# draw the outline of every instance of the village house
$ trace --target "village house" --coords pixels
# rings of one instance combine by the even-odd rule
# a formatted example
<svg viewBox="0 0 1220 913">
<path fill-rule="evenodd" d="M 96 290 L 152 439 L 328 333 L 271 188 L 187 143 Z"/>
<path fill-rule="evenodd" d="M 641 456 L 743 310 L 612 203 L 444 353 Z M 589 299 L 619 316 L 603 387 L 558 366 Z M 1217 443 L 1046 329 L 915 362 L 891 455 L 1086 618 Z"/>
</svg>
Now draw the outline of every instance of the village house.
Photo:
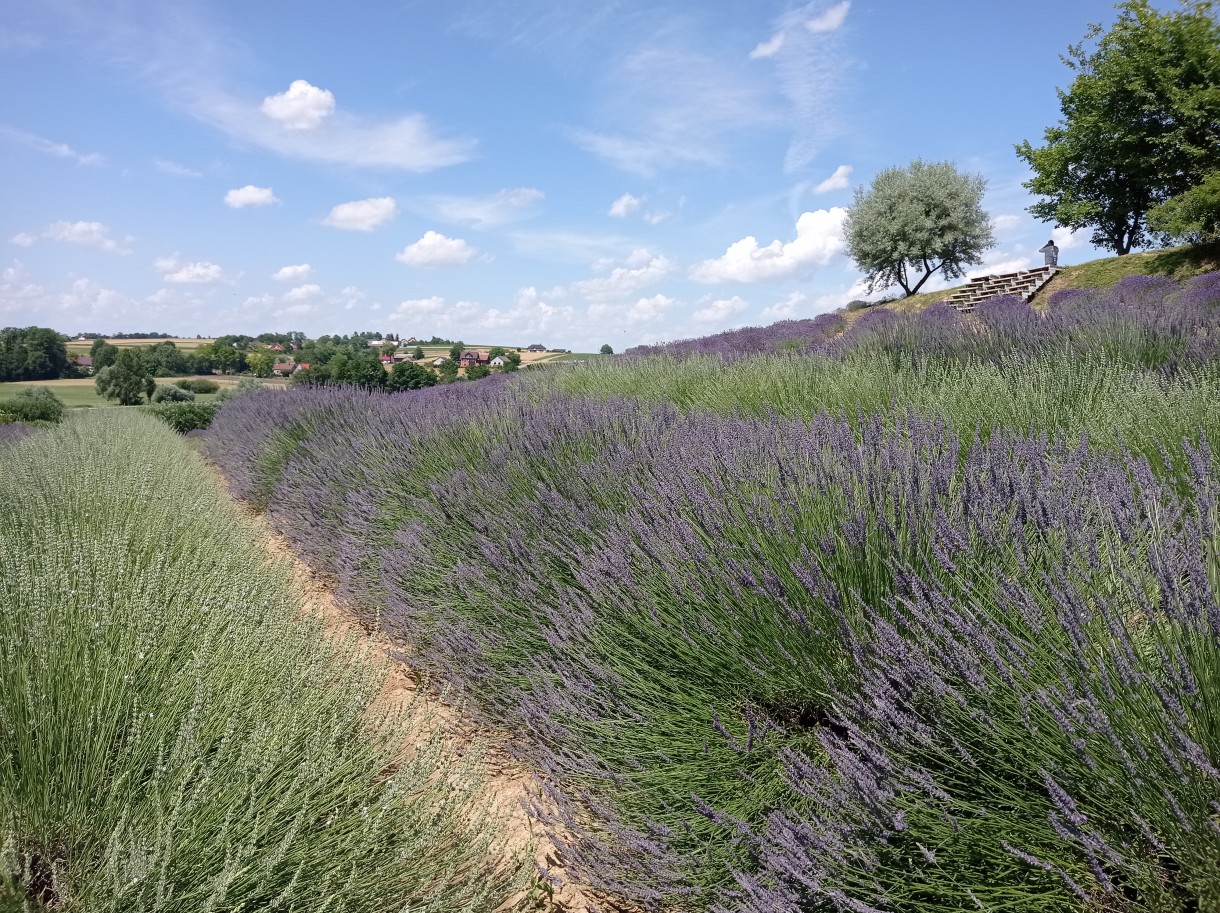
<svg viewBox="0 0 1220 913">
<path fill-rule="evenodd" d="M 432 360 L 431 364 L 436 367 L 442 366 L 448 359 L 444 357 L 438 357 Z"/>
<path fill-rule="evenodd" d="M 466 368 L 486 363 L 486 359 L 481 352 L 473 351 L 465 351 L 461 353 L 460 364 L 461 368 Z"/>
<path fill-rule="evenodd" d="M 534 353 L 546 352 L 547 350 L 545 346 L 541 344 L 532 344 L 528 346 L 527 351 Z"/>
<path fill-rule="evenodd" d="M 507 359 L 503 356 L 497 356 L 490 360 L 490 366 L 502 368 L 506 365 Z"/>
<path fill-rule="evenodd" d="M 291 362 L 281 362 L 273 365 L 272 369 L 275 374 L 282 376 L 286 376 L 292 374 L 295 370 L 297 366 Z"/>
</svg>

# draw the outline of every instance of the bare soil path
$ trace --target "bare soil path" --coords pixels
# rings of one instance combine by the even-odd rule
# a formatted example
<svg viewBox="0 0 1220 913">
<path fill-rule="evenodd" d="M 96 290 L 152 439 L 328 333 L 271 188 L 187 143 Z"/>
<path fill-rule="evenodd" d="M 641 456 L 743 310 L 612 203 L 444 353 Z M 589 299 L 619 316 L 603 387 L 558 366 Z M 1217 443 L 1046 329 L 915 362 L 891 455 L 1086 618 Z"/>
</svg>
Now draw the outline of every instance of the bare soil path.
<svg viewBox="0 0 1220 913">
<path fill-rule="evenodd" d="M 478 745 L 489 806 L 487 826 L 505 838 L 507 852 L 521 852 L 533 845 L 537 866 L 548 873 L 553 883 L 540 882 L 528 893 L 534 910 L 552 913 L 608 913 L 630 909 L 581 888 L 567 878 L 552 843 L 522 805 L 528 790 L 537 801 L 537 791 L 530 772 L 500 751 L 463 716 L 460 709 L 426 686 L 405 661 L 407 649 L 378 631 L 370 631 L 337 600 L 332 583 L 297 557 L 285 539 L 271 529 L 264 516 L 247 511 L 252 520 L 262 527 L 268 553 L 290 564 L 302 599 L 302 612 L 320 618 L 328 634 L 342 644 L 354 640 L 363 646 L 366 659 L 385 669 L 385 685 L 369 709 L 371 715 L 399 729 L 407 753 L 436 735 L 451 743 L 459 755 Z"/>
</svg>

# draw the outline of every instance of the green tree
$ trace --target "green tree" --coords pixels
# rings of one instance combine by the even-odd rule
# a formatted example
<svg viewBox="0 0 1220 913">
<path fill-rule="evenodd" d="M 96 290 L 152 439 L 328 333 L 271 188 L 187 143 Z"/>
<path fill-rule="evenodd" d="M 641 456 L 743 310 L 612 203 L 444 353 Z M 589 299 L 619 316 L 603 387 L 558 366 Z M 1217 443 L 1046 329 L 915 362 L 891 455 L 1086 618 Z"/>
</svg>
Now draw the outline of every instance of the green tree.
<svg viewBox="0 0 1220 913">
<path fill-rule="evenodd" d="M 425 355 L 424 351 L 422 346 L 417 345 L 414 350 L 412 356 L 416 361 L 420 361 L 424 359 Z"/>
<path fill-rule="evenodd" d="M 58 378 L 66 373 L 69 366 L 66 345 L 66 338 L 52 329 L 33 326 L 25 328 L 7 327 L 0 331 L 0 381 L 17 381 L 46 380 Z"/>
<path fill-rule="evenodd" d="M 338 382 L 354 384 L 359 386 L 375 388 L 384 388 L 388 382 L 388 373 L 374 352 L 368 351 L 366 346 L 366 351 L 351 358 L 342 378 L 335 378 Z"/>
<path fill-rule="evenodd" d="M 1196 186 L 1152 208 L 1148 214 L 1148 227 L 1167 241 L 1178 241 L 1186 243 L 1203 243 L 1220 241 L 1220 169 L 1210 173 Z"/>
<path fill-rule="evenodd" d="M 450 361 L 459 362 L 465 347 L 463 342 L 460 340 L 452 344 L 449 355 Z"/>
<path fill-rule="evenodd" d="M 493 359 L 499 356 L 503 356 L 507 354 L 507 348 L 500 346 L 492 346 L 488 353 L 488 360 Z"/>
<path fill-rule="evenodd" d="M 411 362 L 403 362 L 394 366 L 389 376 L 388 388 L 393 391 L 399 391 L 419 389 L 436 385 L 437 381 L 436 375 L 424 366 Z"/>
<path fill-rule="evenodd" d="M 608 344 L 604 344 L 600 347 L 599 352 L 602 355 L 613 355 L 614 353 L 613 348 Z"/>
<path fill-rule="evenodd" d="M 515 371 L 519 369 L 521 362 L 521 356 L 518 351 L 504 353 L 505 365 L 501 370 L 505 372 Z"/>
<path fill-rule="evenodd" d="M 898 284 L 907 296 L 915 294 L 931 276 L 940 270 L 948 280 L 964 276 L 964 266 L 982 263 L 982 253 L 995 245 L 990 220 L 980 204 L 986 183 L 982 176 L 960 173 L 951 162 L 926 163 L 917 159 L 906 167 L 895 167 L 879 172 L 868 189 L 858 187 L 844 223 L 847 252 L 866 275 L 869 291 Z"/>
<path fill-rule="evenodd" d="M 486 365 L 472 365 L 466 369 L 466 377 L 470 380 L 475 380 L 487 377 L 492 373 L 490 368 Z"/>
<path fill-rule="evenodd" d="M 268 377 L 272 376 L 275 359 L 271 352 L 263 350 L 257 350 L 246 355 L 246 362 L 249 369 L 256 377 Z"/>
<path fill-rule="evenodd" d="M 450 383 L 456 380 L 458 376 L 459 364 L 457 360 L 451 358 L 445 360 L 438 368 L 438 372 L 442 383 Z"/>
<path fill-rule="evenodd" d="M 113 364 L 119 351 L 118 347 L 111 344 L 104 338 L 99 338 L 93 341 L 90 351 L 94 372 L 98 371 Z"/>
<path fill-rule="evenodd" d="M 99 394 L 105 398 L 115 400 L 121 405 L 139 405 L 143 396 L 151 397 L 155 391 L 156 385 L 141 353 L 135 350 L 128 349 L 119 351 L 114 363 L 98 372 L 95 377 L 95 384 Z"/>
<path fill-rule="evenodd" d="M 1220 166 L 1220 145 L 1216 132 L 1220 119 L 1220 27 L 1208 2 L 1186 2 L 1176 12 L 1160 13 L 1145 0 L 1127 0 L 1117 7 L 1121 15 L 1105 35 L 1100 24 L 1091 25 L 1083 42 L 1070 46 L 1063 60 L 1076 75 L 1068 90 L 1058 90 L 1061 113 L 1060 123 L 1045 130 L 1043 147 L 1034 148 L 1027 140 L 1016 146 L 1017 155 L 1029 164 L 1035 176 L 1023 185 L 1043 199 L 1028 208 L 1039 219 L 1074 229 L 1093 228 L 1092 243 L 1121 255 L 1150 243 L 1147 215 L 1153 207 L 1189 190 Z"/>
</svg>

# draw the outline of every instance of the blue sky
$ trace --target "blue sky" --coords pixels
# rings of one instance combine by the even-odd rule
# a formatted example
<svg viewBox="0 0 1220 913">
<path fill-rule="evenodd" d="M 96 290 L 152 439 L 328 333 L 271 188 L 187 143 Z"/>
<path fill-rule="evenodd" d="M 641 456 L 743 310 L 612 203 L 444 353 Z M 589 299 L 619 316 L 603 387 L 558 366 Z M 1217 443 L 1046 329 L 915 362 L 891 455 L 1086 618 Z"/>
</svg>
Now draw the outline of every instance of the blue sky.
<svg viewBox="0 0 1220 913">
<path fill-rule="evenodd" d="M 1059 114 L 1055 90 L 1072 76 L 1058 56 L 1094 21 L 1113 22 L 1111 2 L 820 0 L 807 4 L 531 0 L 326 4 L 121 0 L 0 2 L 0 161 L 1 325 L 45 325 L 67 332 L 152 330 L 188 335 L 297 329 L 311 335 L 368 330 L 522 345 L 536 342 L 584 351 L 686 337 L 829 311 L 860 295 L 860 274 L 842 251 L 842 211 L 878 171 L 922 156 L 984 175 L 999 244 L 988 256 L 990 271 L 1038 264 L 1051 227 L 1027 215 L 1026 171 L 1012 147 L 1025 138 L 1037 143 Z M 1064 264 L 1100 256 L 1083 240 L 1058 231 Z"/>
</svg>

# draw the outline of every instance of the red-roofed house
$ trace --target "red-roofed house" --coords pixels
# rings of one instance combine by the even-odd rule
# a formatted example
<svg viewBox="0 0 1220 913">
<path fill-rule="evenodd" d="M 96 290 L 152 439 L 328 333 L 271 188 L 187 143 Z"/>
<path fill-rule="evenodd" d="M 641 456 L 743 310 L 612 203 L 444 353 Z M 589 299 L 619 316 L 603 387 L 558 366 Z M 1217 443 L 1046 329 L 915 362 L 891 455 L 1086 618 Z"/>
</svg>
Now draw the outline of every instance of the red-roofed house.
<svg viewBox="0 0 1220 913">
<path fill-rule="evenodd" d="M 487 362 L 481 352 L 473 351 L 465 351 L 461 353 L 460 362 L 460 367 L 467 368 Z"/>
</svg>

